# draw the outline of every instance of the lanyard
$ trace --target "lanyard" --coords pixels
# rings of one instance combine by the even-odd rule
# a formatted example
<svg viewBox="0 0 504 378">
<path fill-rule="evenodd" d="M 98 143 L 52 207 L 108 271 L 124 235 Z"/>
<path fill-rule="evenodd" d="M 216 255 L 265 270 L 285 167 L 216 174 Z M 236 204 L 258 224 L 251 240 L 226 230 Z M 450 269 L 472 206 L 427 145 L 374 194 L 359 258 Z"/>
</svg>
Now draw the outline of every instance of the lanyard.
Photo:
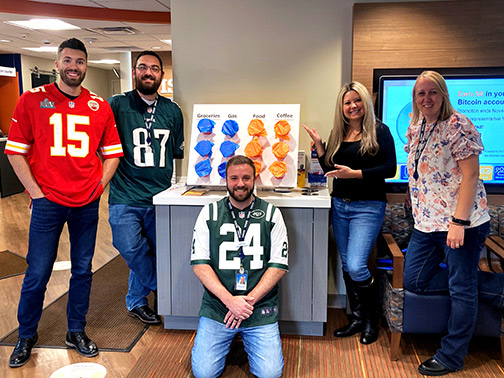
<svg viewBox="0 0 504 378">
<path fill-rule="evenodd" d="M 236 216 L 234 212 L 233 208 L 229 200 L 229 198 L 227 202 L 228 204 L 228 208 L 234 223 L 236 233 L 238 238 L 240 242 L 244 242 L 246 234 L 248 229 L 250 217 L 254 207 L 255 203 L 255 198 L 252 202 L 247 213 L 244 226 L 241 230 L 237 222 Z M 244 247 L 240 246 L 239 253 L 240 260 L 243 262 L 244 257 L 243 248 Z"/>
<path fill-rule="evenodd" d="M 143 115 L 145 128 L 147 129 L 148 133 L 147 140 L 145 141 L 149 144 L 151 144 L 151 131 L 152 125 L 154 121 L 154 117 L 157 105 L 157 96 L 156 99 L 153 104 L 150 118 L 148 120 L 145 116 L 145 112 Z"/>
<path fill-rule="evenodd" d="M 424 137 L 426 125 L 426 120 L 424 116 L 422 123 L 420 133 L 419 140 L 415 153 L 415 158 L 414 172 L 413 176 L 416 181 L 419 177 L 418 172 L 418 167 L 420 158 L 426 146 L 428 141 L 437 125 L 439 118 L 436 121 L 429 133 L 427 137 L 425 139 Z"/>
</svg>

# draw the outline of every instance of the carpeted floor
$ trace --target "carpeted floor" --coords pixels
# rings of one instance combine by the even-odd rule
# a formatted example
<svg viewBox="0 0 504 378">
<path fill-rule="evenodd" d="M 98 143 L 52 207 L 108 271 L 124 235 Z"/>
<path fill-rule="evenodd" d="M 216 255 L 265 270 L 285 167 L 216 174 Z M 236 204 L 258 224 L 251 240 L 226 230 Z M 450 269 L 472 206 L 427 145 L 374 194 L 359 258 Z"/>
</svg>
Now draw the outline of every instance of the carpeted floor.
<svg viewBox="0 0 504 378">
<path fill-rule="evenodd" d="M 94 273 L 91 293 L 90 306 L 87 318 L 86 334 L 104 351 L 130 351 L 148 327 L 136 319 L 128 316 L 124 298 L 127 291 L 129 270 L 123 258 L 118 256 Z M 39 337 L 38 346 L 43 347 L 66 348 L 64 343 L 67 330 L 66 323 L 66 309 L 68 294 L 66 294 L 46 307 L 43 311 L 38 330 Z M 14 345 L 17 340 L 17 329 L 0 341 L 0 345 Z"/>
<path fill-rule="evenodd" d="M 283 377 L 311 377 L 315 378 L 334 377 L 352 377 L 377 378 L 402 377 L 406 378 L 420 376 L 417 370 L 418 364 L 433 355 L 439 346 L 440 336 L 404 335 L 401 343 L 402 355 L 398 361 L 391 362 L 389 358 L 389 340 L 387 332 L 382 327 L 378 342 L 366 346 L 359 343 L 358 336 L 342 339 L 335 339 L 332 335 L 334 330 L 347 322 L 343 310 L 329 309 L 325 336 L 317 337 L 282 335 L 282 344 L 285 363 Z M 190 355 L 195 333 L 194 331 L 171 331 L 160 328 L 152 345 L 142 355 L 127 377 L 132 378 L 192 377 Z M 465 361 L 465 368 L 456 374 L 460 378 L 476 378 L 504 376 L 504 371 L 500 364 L 500 346 L 498 338 L 474 338 L 471 343 L 469 353 Z M 249 369 L 246 355 L 240 342 L 234 342 L 222 377 L 244 378 L 253 377 Z"/>
<path fill-rule="evenodd" d="M 23 274 L 27 267 L 27 263 L 25 258 L 11 252 L 7 250 L 0 252 L 0 279 L 11 277 L 16 275 Z"/>
</svg>

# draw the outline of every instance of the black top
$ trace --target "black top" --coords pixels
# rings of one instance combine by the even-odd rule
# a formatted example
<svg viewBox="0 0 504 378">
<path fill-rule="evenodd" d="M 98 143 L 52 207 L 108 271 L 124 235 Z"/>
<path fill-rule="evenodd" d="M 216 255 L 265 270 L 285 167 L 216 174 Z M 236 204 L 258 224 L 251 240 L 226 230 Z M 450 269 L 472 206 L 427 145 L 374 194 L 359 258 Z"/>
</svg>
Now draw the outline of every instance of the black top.
<svg viewBox="0 0 504 378">
<path fill-rule="evenodd" d="M 68 98 L 73 101 L 74 100 L 78 98 L 80 96 L 74 96 L 67 93 L 61 90 L 56 82 L 54 84 L 57 89 L 64 95 Z"/>
<path fill-rule="evenodd" d="M 376 129 L 379 148 L 378 152 L 372 156 L 367 154 L 363 155 L 359 152 L 361 145 L 361 141 L 349 142 L 342 142 L 341 146 L 333 157 L 333 164 L 344 165 L 357 170 L 362 170 L 363 179 L 334 179 L 331 196 L 339 198 L 346 198 L 352 200 L 363 200 L 386 201 L 385 182 L 385 178 L 395 177 L 396 171 L 396 157 L 394 141 L 388 127 L 377 119 Z M 325 173 L 335 169 L 333 166 L 328 166 L 325 162 L 325 154 L 318 159 Z"/>
</svg>

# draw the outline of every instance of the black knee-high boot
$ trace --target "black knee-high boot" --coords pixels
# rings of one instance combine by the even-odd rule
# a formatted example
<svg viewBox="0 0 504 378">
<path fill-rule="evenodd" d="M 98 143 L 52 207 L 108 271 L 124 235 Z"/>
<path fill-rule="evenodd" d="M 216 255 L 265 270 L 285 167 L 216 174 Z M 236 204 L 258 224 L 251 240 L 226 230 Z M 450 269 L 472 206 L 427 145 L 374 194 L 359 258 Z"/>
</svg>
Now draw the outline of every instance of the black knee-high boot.
<svg viewBox="0 0 504 378">
<path fill-rule="evenodd" d="M 362 314 L 364 320 L 364 324 L 360 339 L 361 344 L 369 344 L 373 343 L 377 340 L 379 332 L 377 311 L 378 305 L 378 292 L 376 284 L 372 276 L 368 280 L 360 282 L 354 282 L 356 292 L 360 302 Z"/>
<path fill-rule="evenodd" d="M 343 271 L 343 276 L 346 288 L 347 297 L 351 312 L 350 319 L 350 323 L 336 330 L 333 334 L 337 337 L 348 337 L 353 335 L 359 332 L 363 331 L 365 323 L 362 314 L 361 304 L 358 297 L 356 290 L 354 281 L 351 278 L 348 272 Z"/>
</svg>

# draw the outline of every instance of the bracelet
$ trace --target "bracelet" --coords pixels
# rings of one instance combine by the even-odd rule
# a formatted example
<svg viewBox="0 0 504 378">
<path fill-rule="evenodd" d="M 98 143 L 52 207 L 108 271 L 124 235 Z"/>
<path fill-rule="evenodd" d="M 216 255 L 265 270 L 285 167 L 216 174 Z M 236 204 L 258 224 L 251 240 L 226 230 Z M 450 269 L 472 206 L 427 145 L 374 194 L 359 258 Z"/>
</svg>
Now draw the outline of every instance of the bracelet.
<svg viewBox="0 0 504 378">
<path fill-rule="evenodd" d="M 470 220 L 465 220 L 457 218 L 456 219 L 453 215 L 451 221 L 456 224 L 464 226 L 470 226 L 471 223 Z"/>
<path fill-rule="evenodd" d="M 460 224 L 456 223 L 450 221 L 450 225 L 452 226 L 465 228 L 467 227 Z"/>
</svg>

